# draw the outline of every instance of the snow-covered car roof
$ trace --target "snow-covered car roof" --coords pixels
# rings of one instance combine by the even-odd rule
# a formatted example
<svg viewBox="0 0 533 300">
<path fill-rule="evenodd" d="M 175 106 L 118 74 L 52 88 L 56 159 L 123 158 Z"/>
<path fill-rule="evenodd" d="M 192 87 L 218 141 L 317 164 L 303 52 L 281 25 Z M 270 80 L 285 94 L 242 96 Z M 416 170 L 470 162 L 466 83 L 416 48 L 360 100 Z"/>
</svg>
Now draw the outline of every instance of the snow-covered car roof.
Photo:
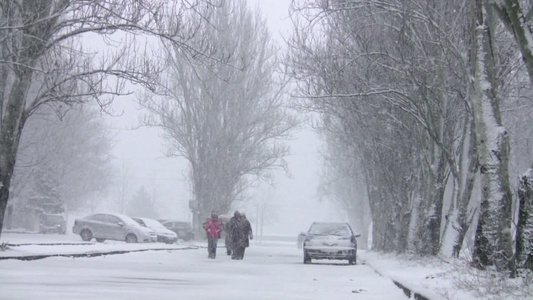
<svg viewBox="0 0 533 300">
<path fill-rule="evenodd" d="M 141 227 L 140 225 L 128 216 L 118 213 L 108 213 L 102 212 L 104 213 L 97 213 L 86 216 L 87 217 L 88 217 L 100 214 L 107 215 L 115 216 L 116 217 L 123 221 L 126 224 L 132 226 L 137 226 Z"/>
<path fill-rule="evenodd" d="M 132 219 L 139 219 L 143 221 L 146 225 L 146 226 L 151 227 L 163 229 L 165 229 L 167 228 L 158 221 L 154 219 L 143 217 L 135 217 Z"/>
</svg>

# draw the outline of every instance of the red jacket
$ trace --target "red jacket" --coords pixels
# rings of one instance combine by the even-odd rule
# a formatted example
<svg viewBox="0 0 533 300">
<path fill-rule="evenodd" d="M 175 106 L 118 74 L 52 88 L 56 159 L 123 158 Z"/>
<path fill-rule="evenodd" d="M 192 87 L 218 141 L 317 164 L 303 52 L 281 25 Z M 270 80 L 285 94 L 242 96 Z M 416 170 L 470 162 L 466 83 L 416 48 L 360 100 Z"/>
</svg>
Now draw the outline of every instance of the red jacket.
<svg viewBox="0 0 533 300">
<path fill-rule="evenodd" d="M 222 225 L 220 221 L 221 220 L 210 218 L 205 225 L 205 228 L 208 236 L 214 238 L 220 238 L 220 236 L 222 229 Z"/>
</svg>

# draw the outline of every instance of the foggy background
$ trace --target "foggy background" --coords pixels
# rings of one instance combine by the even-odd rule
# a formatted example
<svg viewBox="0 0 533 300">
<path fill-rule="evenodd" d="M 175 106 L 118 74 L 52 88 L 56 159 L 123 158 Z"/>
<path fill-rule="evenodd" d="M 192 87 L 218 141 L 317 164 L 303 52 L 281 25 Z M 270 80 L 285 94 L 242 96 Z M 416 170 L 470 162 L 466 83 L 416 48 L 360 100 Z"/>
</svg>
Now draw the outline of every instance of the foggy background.
<svg viewBox="0 0 533 300">
<path fill-rule="evenodd" d="M 122 97 L 115 100 L 112 105 L 112 110 L 119 116 L 107 118 L 115 138 L 113 151 L 115 168 L 119 173 L 124 168 L 127 189 L 126 198 L 131 197 L 142 185 L 154 198 L 159 218 L 187 220 L 192 221 L 192 215 L 188 206 L 191 195 L 186 177 L 187 162 L 183 159 L 165 157 L 164 142 L 160 135 L 161 130 L 153 128 L 138 128 L 139 118 L 144 112 L 137 104 L 136 94 L 129 97 Z M 266 213 L 269 217 L 265 219 L 263 234 L 273 234 L 296 235 L 302 231 L 306 231 L 313 221 L 346 221 L 344 213 L 327 200 L 319 200 L 317 194 L 320 172 L 320 149 L 322 144 L 316 133 L 306 124 L 304 129 L 294 132 L 294 140 L 286 142 L 291 146 L 291 155 L 286 158 L 290 173 L 288 177 L 283 171 L 276 171 L 276 187 L 263 186 L 261 190 L 254 192 L 254 198 L 244 203 L 238 203 L 236 208 L 245 212 L 256 230 L 255 218 L 257 201 L 267 201 Z M 292 26 L 288 17 L 289 0 L 259 1 L 249 0 L 250 6 L 259 5 L 261 11 L 266 18 L 272 35 L 280 47 L 284 47 L 283 40 Z M 117 202 L 111 200 L 109 208 L 104 204 L 104 209 L 113 209 Z M 120 185 L 109 193 L 118 197 Z M 122 180 L 120 173 L 116 180 Z"/>
</svg>

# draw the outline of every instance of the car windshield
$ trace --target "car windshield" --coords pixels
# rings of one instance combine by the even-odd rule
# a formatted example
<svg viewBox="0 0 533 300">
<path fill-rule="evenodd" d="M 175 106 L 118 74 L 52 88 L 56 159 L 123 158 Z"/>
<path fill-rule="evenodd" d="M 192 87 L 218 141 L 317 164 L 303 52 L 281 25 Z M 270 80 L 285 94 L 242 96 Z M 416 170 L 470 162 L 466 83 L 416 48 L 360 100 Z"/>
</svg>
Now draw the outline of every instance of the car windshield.
<svg viewBox="0 0 533 300">
<path fill-rule="evenodd" d="M 157 220 L 143 218 L 142 220 L 146 225 L 146 226 L 150 228 L 165 229 L 165 228 L 160 222 L 156 221 Z"/>
<path fill-rule="evenodd" d="M 63 221 L 63 217 L 58 215 L 46 215 L 42 217 L 44 218 L 43 219 L 44 223 L 49 224 L 53 224 L 62 223 Z"/>
<path fill-rule="evenodd" d="M 326 223 L 314 223 L 309 230 L 308 234 L 325 235 L 348 236 L 350 236 L 350 230 L 346 224 Z"/>
</svg>

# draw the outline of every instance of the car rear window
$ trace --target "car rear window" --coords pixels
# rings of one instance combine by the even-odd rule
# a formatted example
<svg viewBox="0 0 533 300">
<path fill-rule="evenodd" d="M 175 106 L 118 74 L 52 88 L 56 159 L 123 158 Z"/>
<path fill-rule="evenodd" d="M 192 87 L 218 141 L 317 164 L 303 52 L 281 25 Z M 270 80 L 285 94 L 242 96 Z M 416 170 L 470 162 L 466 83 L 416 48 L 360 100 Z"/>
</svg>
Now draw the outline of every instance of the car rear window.
<svg viewBox="0 0 533 300">
<path fill-rule="evenodd" d="M 65 219 L 61 216 L 57 215 L 43 215 L 42 218 L 43 221 L 48 224 L 62 223 L 64 220 Z"/>
</svg>

